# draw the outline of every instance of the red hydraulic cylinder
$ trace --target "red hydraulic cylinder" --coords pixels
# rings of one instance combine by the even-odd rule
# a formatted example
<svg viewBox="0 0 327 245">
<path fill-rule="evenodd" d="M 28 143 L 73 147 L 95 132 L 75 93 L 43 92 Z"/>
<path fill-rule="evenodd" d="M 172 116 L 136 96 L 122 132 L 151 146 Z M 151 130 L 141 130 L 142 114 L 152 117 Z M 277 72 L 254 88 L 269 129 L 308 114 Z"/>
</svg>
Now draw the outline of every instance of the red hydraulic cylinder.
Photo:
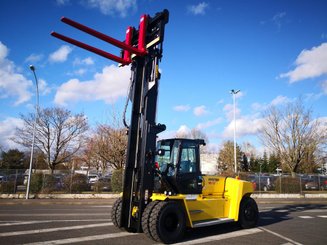
<svg viewBox="0 0 327 245">
<path fill-rule="evenodd" d="M 128 27 L 126 31 L 126 35 L 125 42 L 127 45 L 132 46 L 132 42 L 133 32 L 133 27 Z M 127 50 L 124 50 L 123 57 L 123 59 L 127 62 L 131 62 L 131 52 Z"/>
<path fill-rule="evenodd" d="M 81 24 L 70 19 L 62 16 L 61 21 L 63 22 L 78 29 L 96 37 L 102 40 L 112 44 L 115 46 L 128 51 L 139 56 L 145 56 L 147 52 L 145 48 L 140 49 L 132 47 L 132 46 L 113 38 L 109 36 L 99 32 Z"/>
<path fill-rule="evenodd" d="M 52 32 L 51 35 L 62 40 L 77 46 L 104 57 L 122 64 L 125 65 L 127 65 L 131 63 L 129 60 L 129 62 L 117 56 L 111 54 L 102 50 L 98 49 L 94 47 L 78 41 L 74 39 L 70 38 L 55 32 Z"/>
<path fill-rule="evenodd" d="M 138 44 L 138 49 L 143 52 L 146 52 L 146 37 L 147 29 L 148 15 L 142 15 L 140 19 L 139 31 Z"/>
</svg>

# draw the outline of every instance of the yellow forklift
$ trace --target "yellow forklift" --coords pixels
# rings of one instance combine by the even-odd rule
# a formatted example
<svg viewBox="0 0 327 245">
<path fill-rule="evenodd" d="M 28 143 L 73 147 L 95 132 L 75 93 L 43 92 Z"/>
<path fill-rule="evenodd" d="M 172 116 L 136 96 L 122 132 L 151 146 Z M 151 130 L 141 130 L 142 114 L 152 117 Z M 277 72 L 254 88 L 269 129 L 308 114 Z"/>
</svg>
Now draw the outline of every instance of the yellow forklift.
<svg viewBox="0 0 327 245">
<path fill-rule="evenodd" d="M 208 226 L 230 222 L 238 222 L 241 228 L 251 228 L 257 225 L 259 214 L 257 204 L 250 196 L 253 191 L 252 183 L 235 178 L 218 176 L 206 176 L 201 174 L 200 157 L 200 146 L 205 144 L 204 140 L 176 138 L 157 141 L 157 135 L 166 129 L 165 124 L 156 124 L 157 101 L 160 76 L 159 69 L 159 63 L 162 57 L 163 50 L 164 30 L 169 18 L 169 12 L 165 10 L 152 17 L 142 14 L 138 29 L 131 27 L 127 27 L 125 41 L 120 41 L 64 17 L 63 22 L 122 49 L 119 57 L 52 31 L 53 36 L 117 62 L 123 65 L 131 65 L 131 78 L 130 93 L 128 98 L 132 103 L 130 125 L 124 122 L 128 130 L 127 158 L 124 170 L 124 181 L 122 197 L 117 199 L 112 207 L 111 218 L 115 226 L 130 232 L 143 232 L 150 238 L 156 241 L 166 243 L 173 243 L 181 240 L 187 228 L 194 228 Z"/>
</svg>

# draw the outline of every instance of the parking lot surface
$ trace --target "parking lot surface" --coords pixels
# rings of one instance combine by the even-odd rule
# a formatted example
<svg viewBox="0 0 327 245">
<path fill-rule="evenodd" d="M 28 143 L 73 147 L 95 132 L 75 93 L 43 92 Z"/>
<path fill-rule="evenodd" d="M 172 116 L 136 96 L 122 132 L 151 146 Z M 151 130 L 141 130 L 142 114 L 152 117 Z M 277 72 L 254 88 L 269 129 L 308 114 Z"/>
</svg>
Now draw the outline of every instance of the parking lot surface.
<svg viewBox="0 0 327 245">
<path fill-rule="evenodd" d="M 0 244 L 126 244 L 156 244 L 143 234 L 135 234 L 122 231 L 113 226 L 110 216 L 111 209 L 114 199 L 84 200 L 0 200 Z M 260 218 L 258 227 L 246 230 L 240 229 L 237 224 L 224 224 L 187 231 L 184 239 L 180 244 L 215 244 L 219 243 L 228 244 L 327 244 L 327 237 L 325 233 L 327 226 L 327 201 L 321 200 L 300 201 L 296 200 L 282 200 L 272 203 L 266 202 L 259 202 Z"/>
</svg>

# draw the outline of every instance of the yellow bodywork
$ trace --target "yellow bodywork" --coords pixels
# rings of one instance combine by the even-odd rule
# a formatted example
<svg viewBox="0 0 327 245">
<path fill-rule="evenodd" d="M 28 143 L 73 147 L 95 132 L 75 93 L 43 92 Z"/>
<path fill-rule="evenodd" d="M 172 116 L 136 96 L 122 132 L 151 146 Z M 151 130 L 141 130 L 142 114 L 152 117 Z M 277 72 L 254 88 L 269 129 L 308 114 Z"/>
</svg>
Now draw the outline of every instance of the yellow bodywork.
<svg viewBox="0 0 327 245">
<path fill-rule="evenodd" d="M 235 178 L 215 176 L 203 176 L 203 183 L 202 194 L 190 194 L 167 195 L 159 193 L 153 193 L 151 197 L 152 201 L 160 201 L 171 200 L 180 201 L 183 205 L 187 214 L 187 227 L 193 227 L 197 223 L 218 220 L 238 221 L 239 208 L 241 200 L 245 196 L 249 196 L 253 191 L 253 187 L 252 183 Z"/>
</svg>

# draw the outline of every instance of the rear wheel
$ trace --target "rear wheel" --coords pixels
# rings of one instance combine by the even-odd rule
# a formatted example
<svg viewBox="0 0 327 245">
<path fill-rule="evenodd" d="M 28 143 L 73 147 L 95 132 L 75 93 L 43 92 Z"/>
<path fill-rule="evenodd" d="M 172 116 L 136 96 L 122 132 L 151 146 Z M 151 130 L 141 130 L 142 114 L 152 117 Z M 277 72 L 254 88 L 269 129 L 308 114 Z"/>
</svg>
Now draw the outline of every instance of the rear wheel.
<svg viewBox="0 0 327 245">
<path fill-rule="evenodd" d="M 122 198 L 118 198 L 114 203 L 112 207 L 111 214 L 111 218 L 114 225 L 119 228 L 122 229 L 121 220 L 121 216 L 122 202 Z"/>
<path fill-rule="evenodd" d="M 249 197 L 244 197 L 241 202 L 240 206 L 239 215 L 239 223 L 241 227 L 246 229 L 255 227 L 256 226 L 258 222 L 259 214 L 258 208 L 256 203 L 255 200 Z"/>
<path fill-rule="evenodd" d="M 165 202 L 160 202 L 156 205 L 154 207 L 149 219 L 149 225 L 151 236 L 155 241 L 166 243 L 173 243 L 181 240 L 185 232 L 186 227 L 186 223 L 185 214 L 183 208 L 179 203 L 172 201 Z"/>
</svg>

